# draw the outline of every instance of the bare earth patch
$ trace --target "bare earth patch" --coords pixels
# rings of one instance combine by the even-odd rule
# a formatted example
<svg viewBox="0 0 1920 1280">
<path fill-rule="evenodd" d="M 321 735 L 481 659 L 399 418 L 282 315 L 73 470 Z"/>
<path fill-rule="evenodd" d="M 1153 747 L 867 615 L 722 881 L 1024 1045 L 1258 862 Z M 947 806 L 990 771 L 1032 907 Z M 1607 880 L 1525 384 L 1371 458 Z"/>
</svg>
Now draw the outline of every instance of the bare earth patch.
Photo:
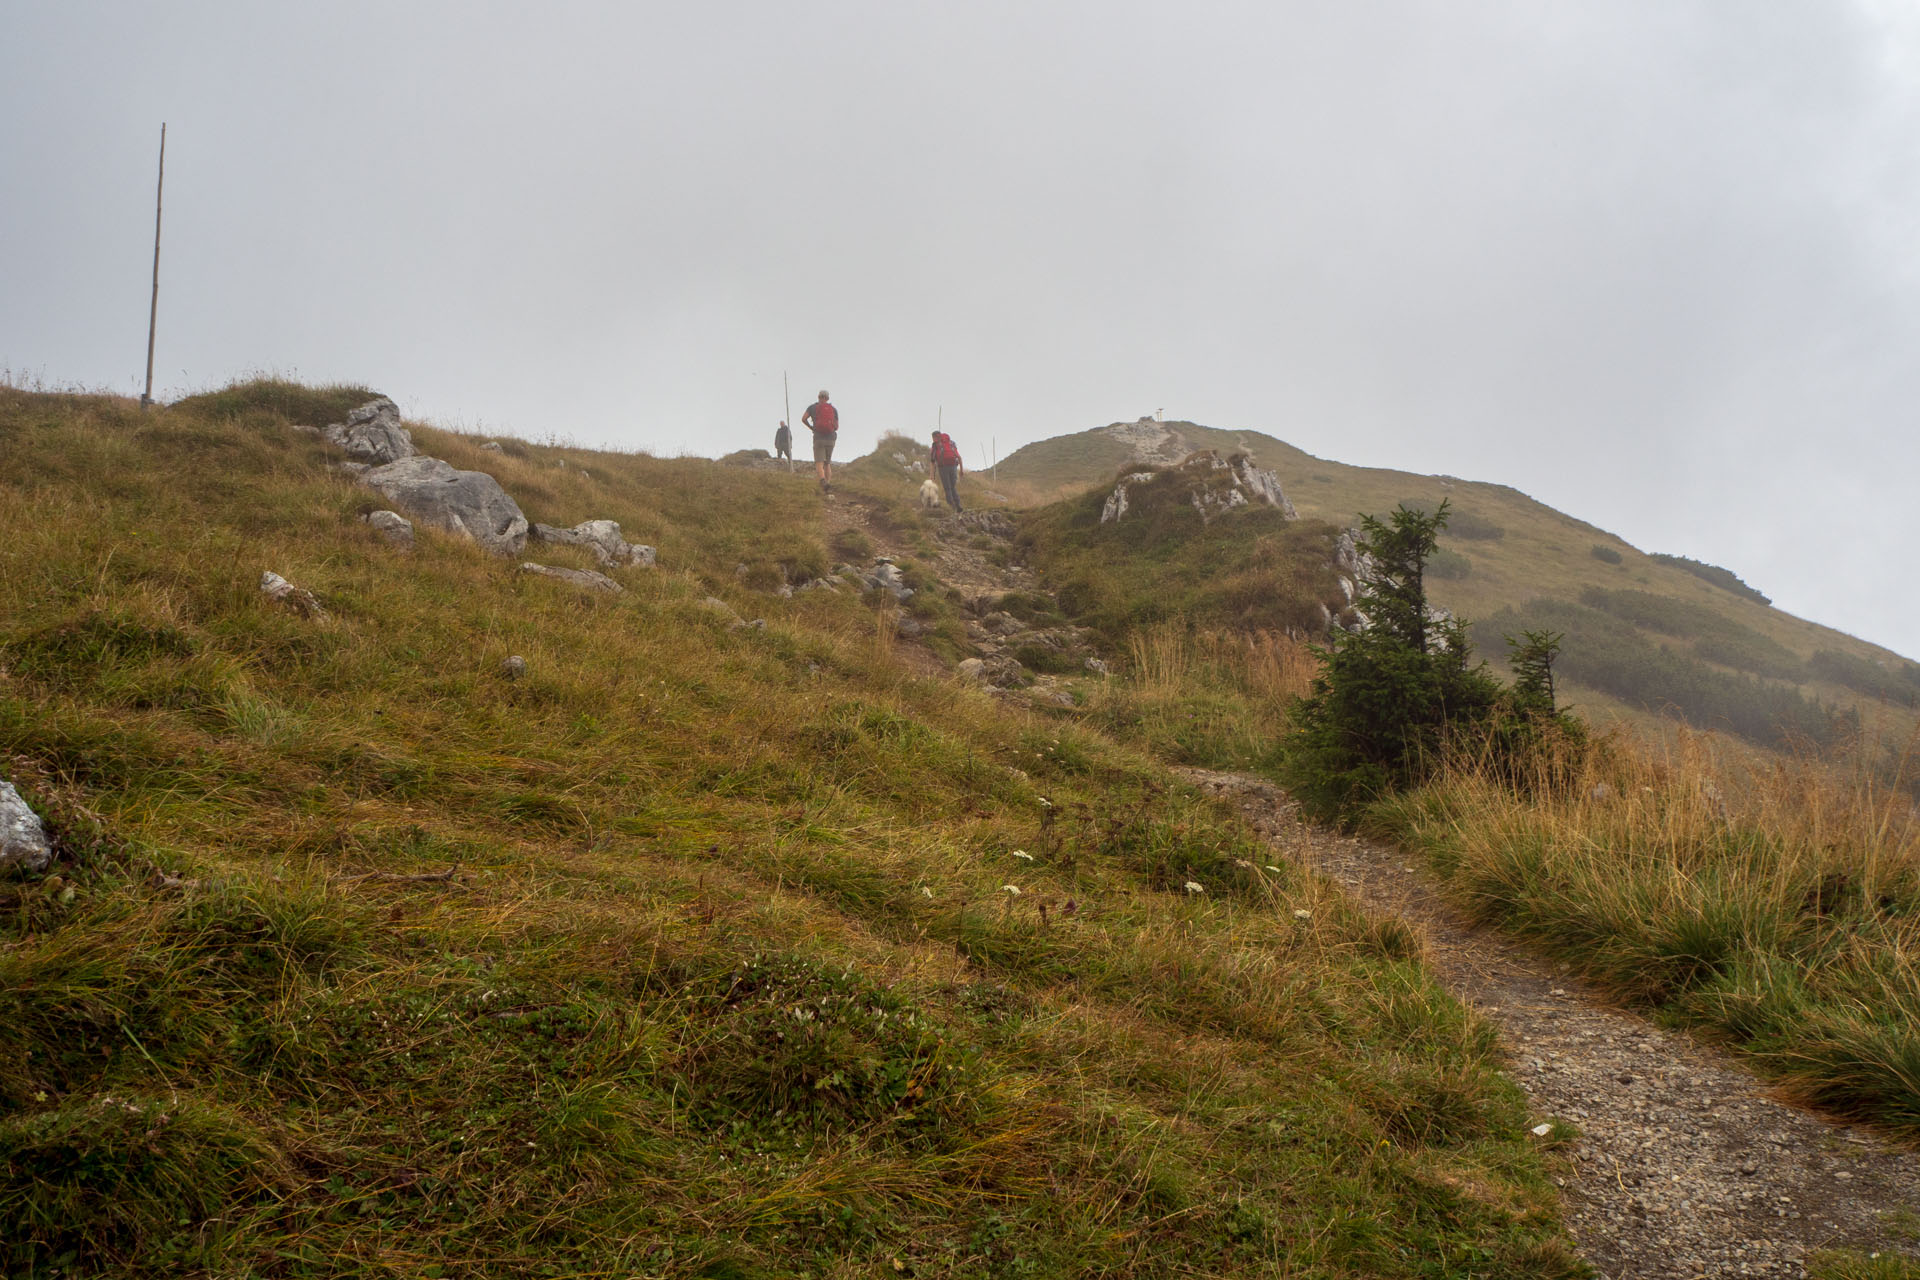
<svg viewBox="0 0 1920 1280">
<path fill-rule="evenodd" d="M 1203 790 L 1232 800 L 1274 847 L 1334 880 L 1368 910 L 1400 917 L 1425 931 L 1428 963 L 1446 987 L 1500 1027 L 1515 1077 L 1528 1092 L 1540 1119 L 1569 1122 L 1579 1130 L 1563 1180 L 1569 1226 L 1585 1258 L 1608 1280 L 1743 1276 L 1805 1276 L 1804 1259 L 1813 1250 L 1911 1251 L 1920 1191 L 1920 1155 L 1871 1130 L 1826 1119 L 1778 1099 L 1732 1055 L 1619 1009 L 1558 966 L 1471 922 L 1444 900 L 1432 878 L 1391 847 L 1309 827 L 1281 789 L 1259 778 L 1194 769 L 1176 771 Z"/>
</svg>

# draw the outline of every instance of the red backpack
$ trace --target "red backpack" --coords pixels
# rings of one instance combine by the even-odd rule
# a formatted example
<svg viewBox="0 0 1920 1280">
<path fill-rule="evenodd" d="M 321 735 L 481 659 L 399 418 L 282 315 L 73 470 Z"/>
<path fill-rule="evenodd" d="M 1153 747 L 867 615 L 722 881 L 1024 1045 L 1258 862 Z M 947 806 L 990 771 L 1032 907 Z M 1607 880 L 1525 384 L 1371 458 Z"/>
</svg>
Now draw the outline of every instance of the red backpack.
<svg viewBox="0 0 1920 1280">
<path fill-rule="evenodd" d="M 943 432 L 934 432 L 931 454 L 934 463 L 941 465 L 958 465 L 961 460 L 960 453 L 949 435 Z"/>
</svg>

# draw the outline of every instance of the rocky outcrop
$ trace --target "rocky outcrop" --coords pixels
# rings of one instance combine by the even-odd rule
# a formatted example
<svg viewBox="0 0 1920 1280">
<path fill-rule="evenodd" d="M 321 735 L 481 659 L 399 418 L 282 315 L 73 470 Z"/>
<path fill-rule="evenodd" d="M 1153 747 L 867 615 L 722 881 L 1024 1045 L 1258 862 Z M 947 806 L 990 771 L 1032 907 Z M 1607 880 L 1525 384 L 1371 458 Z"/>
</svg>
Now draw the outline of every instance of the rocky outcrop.
<svg viewBox="0 0 1920 1280">
<path fill-rule="evenodd" d="M 396 512 L 388 510 L 378 510 L 366 514 L 362 520 L 383 536 L 388 543 L 403 550 L 412 550 L 415 543 L 412 523 Z"/>
<path fill-rule="evenodd" d="M 354 409 L 347 416 L 346 423 L 329 425 L 321 431 L 323 438 L 340 448 L 353 460 L 374 466 L 383 465 L 417 455 L 409 433 L 402 425 L 397 407 L 390 399 L 380 398 Z"/>
<path fill-rule="evenodd" d="M 1105 501 L 1101 517 L 1101 524 L 1113 523 L 1124 517 L 1129 507 L 1128 491 L 1133 486 L 1153 480 L 1157 473 L 1148 471 L 1125 475 L 1117 482 L 1115 488 Z"/>
<path fill-rule="evenodd" d="M 1163 500 L 1182 501 L 1196 509 L 1204 523 L 1238 508 L 1266 507 L 1279 509 L 1288 520 L 1298 515 L 1283 491 L 1274 472 L 1258 467 L 1249 454 L 1239 453 L 1224 458 L 1213 450 L 1192 453 L 1175 467 L 1127 473 L 1120 478 L 1103 505 L 1101 524 L 1121 521 L 1135 503 L 1139 488 L 1150 485 L 1166 491 Z"/>
<path fill-rule="evenodd" d="M 41 820 L 10 782 L 0 781 L 0 872 L 17 869 L 28 872 L 43 872 L 51 862 L 53 853 L 51 841 Z"/>
<path fill-rule="evenodd" d="M 581 588 L 618 594 L 625 590 L 619 583 L 599 572 L 543 565 L 531 562 L 524 562 L 519 565 L 520 572 L 555 579 Z"/>
<path fill-rule="evenodd" d="M 489 474 L 457 470 L 443 460 L 415 455 L 371 469 L 358 478 L 418 521 L 467 537 L 495 555 L 518 555 L 525 547 L 529 525 L 517 504 Z"/>
<path fill-rule="evenodd" d="M 633 565 L 650 569 L 656 563 L 656 550 L 653 546 L 630 544 L 624 539 L 620 525 L 612 520 L 599 519 L 586 521 L 567 529 L 544 524 L 532 524 L 529 535 L 532 541 L 588 547 L 603 567 Z"/>
</svg>

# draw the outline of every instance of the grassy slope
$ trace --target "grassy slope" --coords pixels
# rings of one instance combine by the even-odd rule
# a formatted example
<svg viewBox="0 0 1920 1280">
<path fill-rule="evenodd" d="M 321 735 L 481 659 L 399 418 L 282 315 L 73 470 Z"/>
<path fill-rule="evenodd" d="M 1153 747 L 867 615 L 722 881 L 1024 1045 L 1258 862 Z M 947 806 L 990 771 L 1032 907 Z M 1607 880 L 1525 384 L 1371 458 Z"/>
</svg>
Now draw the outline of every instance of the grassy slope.
<svg viewBox="0 0 1920 1280">
<path fill-rule="evenodd" d="M 1920 831 L 1908 795 L 1830 770 L 1779 765 L 1753 770 L 1715 750 L 1708 740 L 1683 735 L 1671 751 L 1657 754 L 1612 741 L 1569 753 L 1560 784 L 1520 792 L 1470 769 L 1448 771 L 1420 791 L 1378 802 L 1370 818 L 1382 831 L 1425 855 L 1465 907 L 1564 959 L 1628 1000 L 1720 1034 L 1807 1100 L 1875 1121 L 1912 1138 L 1920 1135 Z"/>
<path fill-rule="evenodd" d="M 1223 450 L 1246 449 L 1277 474 L 1301 517 L 1348 525 L 1358 512 L 1383 513 L 1404 500 L 1431 506 L 1446 498 L 1461 516 L 1502 529 L 1502 537 L 1474 539 L 1453 535 L 1443 538 L 1442 547 L 1467 556 L 1472 566 L 1464 578 L 1429 580 L 1434 601 L 1469 619 L 1482 620 L 1539 596 L 1578 601 L 1584 588 L 1643 590 L 1705 608 L 1780 645 L 1803 660 L 1821 648 L 1898 666 L 1899 656 L 1845 634 L 1722 590 L 1675 566 L 1659 563 L 1614 536 L 1501 485 L 1342 464 L 1316 457 L 1262 433 L 1172 423 L 1193 445 Z M 1025 499 L 1055 500 L 1105 482 L 1126 458 L 1123 447 L 1100 430 L 1054 438 L 1025 447 L 1000 464 L 1001 489 Z M 1915 722 L 1910 710 L 1865 701 L 1866 719 L 1891 738 L 1903 738 Z M 1645 715 L 1592 689 L 1572 690 L 1589 712 L 1605 716 L 1619 711 L 1645 725 Z M 1801 682 L 1809 695 L 1831 703 L 1862 704 L 1859 695 L 1830 681 L 1810 678 Z M 1620 554 L 1618 566 L 1593 557 L 1596 544 Z"/>
<path fill-rule="evenodd" d="M 1060 1275 L 1537 1276 L 1569 1273 L 1542 1164 L 1486 1027 L 1435 989 L 1401 930 L 1361 918 L 1139 756 L 1089 732 L 1008 711 L 970 688 L 905 678 L 866 605 L 820 592 L 785 602 L 744 585 L 831 560 L 809 482 L 711 464 L 520 447 L 495 455 L 460 437 L 417 430 L 425 451 L 495 472 L 536 521 L 611 517 L 662 554 L 620 597 L 585 596 L 429 532 L 403 557 L 355 518 L 377 500 L 329 469 L 329 452 L 287 420 L 326 421 L 360 396 L 265 386 L 143 415 L 124 399 L 0 394 L 0 767 L 52 818 L 65 849 L 52 877 L 0 883 L 0 1267 L 15 1275 Z M 263 601 L 255 584 L 268 567 L 313 590 L 334 616 L 317 624 Z M 769 627 L 733 632 L 698 600 L 715 590 Z M 529 659 L 524 681 L 500 678 L 507 653 Z"/>
</svg>

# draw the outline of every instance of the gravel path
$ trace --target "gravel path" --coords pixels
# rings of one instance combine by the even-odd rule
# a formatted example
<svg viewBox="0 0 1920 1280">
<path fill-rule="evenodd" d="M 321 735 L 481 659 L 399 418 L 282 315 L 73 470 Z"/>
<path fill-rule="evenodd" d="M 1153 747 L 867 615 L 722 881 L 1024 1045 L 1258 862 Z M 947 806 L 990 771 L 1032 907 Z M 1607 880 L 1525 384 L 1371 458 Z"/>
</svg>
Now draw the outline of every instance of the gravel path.
<svg viewBox="0 0 1920 1280">
<path fill-rule="evenodd" d="M 1366 910 L 1399 916 L 1423 931 L 1429 965 L 1447 987 L 1499 1026 L 1511 1068 L 1539 1116 L 1569 1122 L 1581 1132 L 1560 1178 L 1570 1232 L 1602 1280 L 1694 1280 L 1699 1277 L 1803 1277 L 1807 1254 L 1826 1247 L 1920 1255 L 1920 1155 L 1871 1130 L 1839 1123 L 1778 1100 L 1733 1056 L 1623 1010 L 1561 968 L 1469 920 L 1445 902 L 1434 881 L 1396 849 L 1308 826 L 1282 790 L 1260 778 L 1183 768 L 1177 772 L 1204 790 L 1231 800 L 1276 849 L 1332 879 Z M 1024 574 L 995 566 L 961 536 L 941 536 L 932 568 L 945 581 L 968 595 L 1033 587 Z M 828 527 L 871 527 L 861 503 L 829 502 Z M 902 645 L 903 655 L 944 671 L 938 659 Z"/>
<path fill-rule="evenodd" d="M 1803 1276 L 1806 1254 L 1821 1247 L 1914 1253 L 1920 1237 L 1920 1156 L 1867 1129 L 1834 1122 L 1777 1100 L 1731 1056 L 1621 1009 L 1553 964 L 1470 922 L 1443 900 L 1433 880 L 1393 848 L 1309 827 L 1280 788 L 1257 778 L 1186 768 L 1178 772 L 1204 790 L 1231 799 L 1277 849 L 1338 882 L 1365 909 L 1399 916 L 1425 930 L 1429 963 L 1443 983 L 1500 1027 L 1512 1069 L 1541 1117 L 1569 1121 L 1582 1132 L 1563 1177 L 1568 1223 L 1583 1255 L 1606 1280 L 1663 1280 L 1668 1277 Z"/>
</svg>

